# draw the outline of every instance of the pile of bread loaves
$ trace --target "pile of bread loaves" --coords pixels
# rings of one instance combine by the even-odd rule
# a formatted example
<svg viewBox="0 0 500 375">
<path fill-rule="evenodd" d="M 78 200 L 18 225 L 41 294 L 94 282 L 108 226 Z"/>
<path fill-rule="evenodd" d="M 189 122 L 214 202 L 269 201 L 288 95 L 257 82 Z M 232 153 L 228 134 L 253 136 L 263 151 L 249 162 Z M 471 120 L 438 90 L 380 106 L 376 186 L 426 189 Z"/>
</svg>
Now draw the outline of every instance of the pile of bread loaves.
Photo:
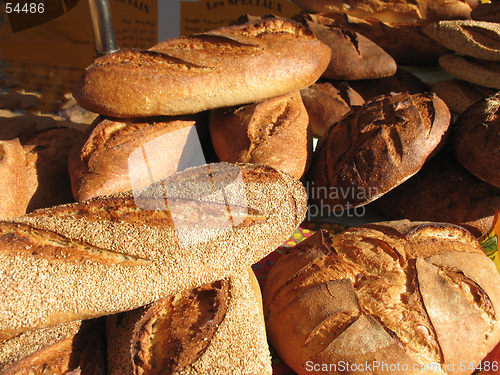
<svg viewBox="0 0 500 375">
<path fill-rule="evenodd" d="M 233 25 L 190 36 L 165 40 L 147 50 L 123 50 L 97 58 L 75 84 L 73 95 L 83 108 L 99 115 L 83 132 L 59 128 L 1 137 L 0 172 L 11 192 L 0 196 L 0 374 L 133 375 L 152 374 L 272 374 L 270 345 L 297 374 L 408 373 L 470 374 L 500 340 L 500 274 L 477 240 L 491 228 L 496 207 L 500 205 L 499 159 L 500 131 L 500 93 L 487 91 L 460 113 L 451 110 L 446 100 L 401 66 L 405 64 L 436 64 L 454 48 L 441 40 L 460 38 L 474 50 L 500 50 L 497 22 L 470 21 L 472 10 L 485 8 L 476 1 L 296 1 L 305 11 L 292 19 L 243 16 Z M 365 206 L 379 211 L 391 220 L 350 229 L 334 237 L 322 230 L 280 256 L 268 275 L 262 295 L 252 267 L 286 241 L 314 206 L 326 216 Z M 60 165 L 67 171 L 65 182 L 49 173 Z"/>
</svg>

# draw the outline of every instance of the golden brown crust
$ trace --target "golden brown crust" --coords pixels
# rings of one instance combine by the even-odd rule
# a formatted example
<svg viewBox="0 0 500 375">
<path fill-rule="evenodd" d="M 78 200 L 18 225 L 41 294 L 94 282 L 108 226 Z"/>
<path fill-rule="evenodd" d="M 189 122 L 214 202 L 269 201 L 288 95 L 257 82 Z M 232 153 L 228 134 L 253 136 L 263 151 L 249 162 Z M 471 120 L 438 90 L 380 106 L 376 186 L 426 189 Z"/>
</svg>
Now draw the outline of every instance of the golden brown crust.
<svg viewBox="0 0 500 375">
<path fill-rule="evenodd" d="M 468 56 L 451 53 L 440 56 L 438 60 L 441 67 L 447 72 L 459 79 L 478 85 L 500 90 L 500 62 L 488 61 L 474 58 Z"/>
<path fill-rule="evenodd" d="M 174 175 L 165 183 L 140 192 L 129 192 L 37 211 L 19 218 L 11 223 L 2 223 L 6 233 L 0 237 L 7 254 L 0 254 L 2 271 L 12 275 L 0 295 L 0 306 L 6 317 L 0 321 L 1 338 L 8 338 L 26 330 L 54 325 L 62 322 L 99 316 L 137 308 L 165 296 L 225 277 L 232 270 L 250 266 L 280 245 L 305 217 L 306 197 L 303 185 L 291 176 L 267 166 L 235 165 L 220 163 L 189 169 Z M 29 249 L 44 245 L 55 257 L 47 257 Z M 67 259 L 53 259 L 64 254 Z"/>
<path fill-rule="evenodd" d="M 500 157 L 498 157 L 500 137 L 500 92 L 480 100 L 463 112 L 454 124 L 453 143 L 454 153 L 458 160 L 463 165 L 473 174 L 483 180 L 497 187 L 500 187 L 500 173 L 498 172 L 500 167 Z"/>
<path fill-rule="evenodd" d="M 308 185 L 310 201 L 325 211 L 332 211 L 361 206 L 376 199 L 417 173 L 428 158 L 432 156 L 443 144 L 451 121 L 451 115 L 444 102 L 432 93 L 424 93 L 411 95 L 407 93 L 400 93 L 375 98 L 361 106 L 354 108 L 340 121 L 329 129 L 328 133 L 319 141 L 308 177 Z"/>
<path fill-rule="evenodd" d="M 270 19 L 218 29 L 186 38 L 169 39 L 158 44 L 147 51 L 121 51 L 97 59 L 76 83 L 73 94 L 81 106 L 94 112 L 114 117 L 129 117 L 188 114 L 215 108 L 257 102 L 304 88 L 316 81 L 326 68 L 330 57 L 330 50 L 300 25 L 284 19 Z"/>
<path fill-rule="evenodd" d="M 456 374 L 446 364 L 462 360 L 477 363 L 500 341 L 500 326 L 497 319 L 500 309 L 500 278 L 493 262 L 487 258 L 478 241 L 462 228 L 447 224 L 403 221 L 374 223 L 347 230 L 333 237 L 326 231 L 317 232 L 292 249 L 275 263 L 264 288 L 264 310 L 271 342 L 281 358 L 299 374 L 323 373 L 322 364 L 340 366 L 344 363 L 363 364 L 383 361 L 386 365 L 399 364 L 391 373 L 420 373 L 421 366 L 434 365 L 439 373 Z M 372 368 L 372 374 L 385 373 L 383 368 Z M 343 373 L 335 367 L 330 374 Z"/>
<path fill-rule="evenodd" d="M 188 143 L 191 136 L 197 135 L 195 128 L 199 123 L 201 116 L 192 116 L 179 117 L 160 117 L 156 118 L 123 120 L 100 118 L 84 133 L 79 141 L 73 148 L 69 156 L 69 165 L 73 195 L 78 202 L 99 196 L 126 191 L 145 186 L 155 181 L 163 179 L 185 167 L 191 155 L 202 150 L 195 144 Z"/>
<path fill-rule="evenodd" d="M 219 158 L 222 162 L 264 164 L 284 171 L 299 179 L 303 176 L 310 164 L 312 156 L 312 136 L 309 126 L 309 118 L 298 90 L 286 95 L 266 100 L 260 103 L 238 107 L 223 108 L 212 110 L 209 127 L 213 146 Z"/>
<path fill-rule="evenodd" d="M 226 278 L 162 299 L 140 309 L 122 314 L 108 317 L 108 354 L 110 375 L 135 374 L 151 375 L 164 373 L 181 374 L 200 374 L 204 373 L 217 374 L 271 374 L 270 356 L 265 334 L 265 328 L 260 309 L 261 298 L 257 295 L 247 272 L 243 270 Z"/>
<path fill-rule="evenodd" d="M 4 219 L 16 217 L 24 214 L 28 205 L 30 197 L 30 193 L 28 189 L 28 178 L 26 168 L 26 161 L 23 147 L 21 145 L 18 138 L 7 141 L 0 141 L 0 179 L 2 182 L 2 188 L 0 192 L 0 218 Z"/>
</svg>

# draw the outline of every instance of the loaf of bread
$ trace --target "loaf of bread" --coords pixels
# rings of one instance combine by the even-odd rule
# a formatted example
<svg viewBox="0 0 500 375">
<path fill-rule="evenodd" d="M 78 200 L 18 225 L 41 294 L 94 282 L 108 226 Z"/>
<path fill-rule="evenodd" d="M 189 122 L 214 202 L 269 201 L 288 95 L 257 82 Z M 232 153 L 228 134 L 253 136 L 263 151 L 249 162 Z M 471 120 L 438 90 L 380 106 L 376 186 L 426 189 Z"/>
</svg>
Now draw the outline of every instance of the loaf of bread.
<svg viewBox="0 0 500 375">
<path fill-rule="evenodd" d="M 342 118 L 352 107 L 364 104 L 365 100 L 346 81 L 319 81 L 305 89 L 301 90 L 301 96 L 309 117 L 309 123 L 313 136 L 320 137 L 324 135 L 330 127 Z"/>
<path fill-rule="evenodd" d="M 500 135 L 500 91 L 496 94 L 483 98 L 464 111 L 456 121 L 453 126 L 453 141 L 454 153 L 458 160 L 463 165 L 473 174 L 483 180 L 497 187 L 500 187 L 500 157 L 499 153 Z"/>
<path fill-rule="evenodd" d="M 196 374 L 272 374 L 271 359 L 262 312 L 260 289 L 256 290 L 250 278 L 256 279 L 251 269 L 241 271 L 226 278 L 169 296 L 139 309 L 108 317 L 108 363 L 109 375 Z"/>
<path fill-rule="evenodd" d="M 10 221 L 0 222 L 0 273 L 4 276 L 0 296 L 0 338 L 4 340 L 25 331 L 54 325 L 73 320 L 85 319 L 134 309 L 169 295 L 226 277 L 229 272 L 247 267 L 257 262 L 272 251 L 288 238 L 305 216 L 307 199 L 304 187 L 298 180 L 287 174 L 267 166 L 218 163 L 185 170 L 146 188 L 47 209 L 42 209 Z"/>
<path fill-rule="evenodd" d="M 10 140 L 0 140 L 0 181 L 2 181 L 2 188 L 0 191 L 0 219 L 7 219 L 25 214 L 30 198 L 30 193 L 28 187 L 28 179 L 26 167 L 26 162 L 24 149 L 17 138 Z"/>
<path fill-rule="evenodd" d="M 21 140 L 25 152 L 30 200 L 25 212 L 30 212 L 36 209 L 49 207 L 61 204 L 74 202 L 71 190 L 71 186 L 70 175 L 68 169 L 68 158 L 72 147 L 81 133 L 79 130 L 69 127 L 56 127 L 33 132 L 25 136 Z"/>
<path fill-rule="evenodd" d="M 469 19 L 471 11 L 473 8 L 480 4 L 480 0 L 291 0 L 296 4 L 303 9 L 309 12 L 315 13 L 328 12 L 344 12 L 350 15 L 361 17 L 373 17 L 388 22 L 419 22 L 432 21 L 446 19 Z"/>
<path fill-rule="evenodd" d="M 348 80 L 371 79 L 384 77 L 393 75 L 397 69 L 397 65 L 393 58 L 379 46 L 366 37 L 339 24 L 327 18 L 309 14 L 302 14 L 294 18 L 306 25 L 320 41 L 331 48 L 331 58 L 328 66 L 322 75 L 323 78 L 338 80 Z"/>
<path fill-rule="evenodd" d="M 315 82 L 325 70 L 330 59 L 330 49 L 315 38 L 313 34 L 301 25 L 292 21 L 278 18 L 261 20 L 240 25 L 226 27 L 187 37 L 174 38 L 161 42 L 146 51 L 125 50 L 97 58 L 76 83 L 73 92 L 74 97 L 83 108 L 101 114 L 113 117 L 130 117 L 191 114 L 214 108 L 259 102 L 266 99 L 299 90 Z"/>
<path fill-rule="evenodd" d="M 0 344 L 0 374 L 5 375 L 44 374 L 57 375 L 107 375 L 105 323 L 104 319 L 94 319 L 96 320 L 77 321 L 66 323 L 53 327 L 25 332 Z"/>
<path fill-rule="evenodd" d="M 188 116 L 143 118 L 122 120 L 107 118 L 98 118 L 79 139 L 71 150 L 68 161 L 71 179 L 71 187 L 75 201 L 81 201 L 96 197 L 130 190 L 148 185 L 153 182 L 163 179 L 176 172 L 190 166 L 190 162 L 194 162 L 193 157 L 203 160 L 196 165 L 205 164 L 202 150 L 197 130 L 200 125 L 207 126 L 201 120 L 205 117 L 201 115 L 192 115 Z"/>
<path fill-rule="evenodd" d="M 371 203 L 369 207 L 379 213 L 389 220 L 408 219 L 414 221 L 423 221 L 446 222 L 462 226 L 472 233 L 475 237 L 479 238 L 488 233 L 492 227 L 496 209 L 500 204 L 500 189 L 482 180 L 475 176 L 457 161 L 452 152 L 451 145 L 447 144 L 439 153 L 427 162 L 418 173 L 403 183 Z"/>
<path fill-rule="evenodd" d="M 500 23 L 500 3 L 497 1 L 493 1 L 486 3 L 482 3 L 471 10 L 471 19 L 479 21 L 483 21 Z"/>
<path fill-rule="evenodd" d="M 401 221 L 376 223 L 349 229 L 333 237 L 325 230 L 321 230 L 281 255 L 270 271 L 263 291 L 264 309 L 270 342 L 283 361 L 299 374 L 341 374 L 345 373 L 396 374 L 418 374 L 434 371 L 441 374 L 472 374 L 475 367 L 500 340 L 500 277 L 494 263 L 485 254 L 479 242 L 468 232 L 461 227 L 439 223 Z"/>
<path fill-rule="evenodd" d="M 404 65 L 433 65 L 437 63 L 437 59 L 443 54 L 448 52 L 448 49 L 433 40 L 422 32 L 422 24 L 415 22 L 389 22 L 380 20 L 371 16 L 361 17 L 356 17 L 346 13 L 329 13 L 325 13 L 310 15 L 307 16 L 322 19 L 322 23 L 336 23 L 364 36 L 379 46 L 393 58 L 399 66 Z"/>
<path fill-rule="evenodd" d="M 435 81 L 429 83 L 430 89 L 438 95 L 447 105 L 451 111 L 460 114 L 466 110 L 469 106 L 486 97 L 494 95 L 497 91 L 497 90 L 474 84 L 463 80 L 455 79 L 447 79 L 445 80 Z"/>
<path fill-rule="evenodd" d="M 315 151 L 312 165 L 307 176 L 307 185 L 310 202 L 325 214 L 335 211 L 339 211 L 364 205 L 376 199 L 400 184 L 419 171 L 422 166 L 443 144 L 446 138 L 451 119 L 450 111 L 441 99 L 432 93 L 422 93 L 416 94 L 398 93 L 390 95 L 376 97 L 359 107 L 355 107 L 329 130 L 320 140 Z"/>
<path fill-rule="evenodd" d="M 299 90 L 295 92 L 258 103 L 241 106 L 215 109 L 211 112 L 209 124 L 210 133 L 214 149 L 221 162 L 265 164 L 284 171 L 299 179 L 303 176 L 310 164 L 313 150 L 312 135 L 309 123 L 309 117 Z"/>
<path fill-rule="evenodd" d="M 432 23 L 423 27 L 422 31 L 437 42 L 449 49 L 455 52 L 480 59 L 491 61 L 500 61 L 500 24 L 492 22 L 469 20 L 447 20 Z"/>
<path fill-rule="evenodd" d="M 474 84 L 498 90 L 500 90 L 500 62 L 482 60 L 465 55 L 450 53 L 439 57 L 438 61 L 441 68 L 457 78 Z"/>
</svg>

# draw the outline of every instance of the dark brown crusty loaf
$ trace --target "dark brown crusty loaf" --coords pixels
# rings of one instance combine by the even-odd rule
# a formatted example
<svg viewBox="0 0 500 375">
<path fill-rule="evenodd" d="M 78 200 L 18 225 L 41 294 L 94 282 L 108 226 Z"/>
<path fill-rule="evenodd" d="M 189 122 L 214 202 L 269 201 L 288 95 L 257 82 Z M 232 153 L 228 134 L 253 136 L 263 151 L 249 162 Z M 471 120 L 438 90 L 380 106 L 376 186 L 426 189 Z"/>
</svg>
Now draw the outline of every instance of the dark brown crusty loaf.
<svg viewBox="0 0 500 375">
<path fill-rule="evenodd" d="M 124 50 L 96 59 L 74 86 L 73 95 L 82 107 L 94 112 L 113 117 L 129 117 L 191 114 L 214 108 L 257 102 L 304 88 L 315 82 L 325 70 L 330 59 L 330 50 L 301 25 L 292 21 L 278 18 L 261 20 L 214 30 L 202 34 L 170 39 L 159 43 L 146 51 Z"/>
<path fill-rule="evenodd" d="M 299 90 L 289 94 L 269 99 L 259 103 L 242 106 L 214 109 L 210 115 L 209 128 L 213 146 L 220 161 L 234 163 L 240 162 L 244 163 L 265 164 L 284 171 L 299 179 L 303 176 L 310 164 L 313 150 L 312 135 L 309 124 L 309 117 Z"/>
<path fill-rule="evenodd" d="M 270 342 L 281 358 L 298 374 L 345 374 L 346 363 L 357 366 L 371 365 L 371 370 L 359 367 L 348 373 L 393 374 L 420 374 L 432 370 L 442 374 L 471 374 L 482 359 L 500 341 L 500 277 L 494 264 L 485 254 L 479 242 L 468 232 L 460 227 L 447 224 L 403 221 L 375 223 L 349 229 L 333 237 L 323 229 L 281 255 L 270 271 L 263 291 L 264 309 Z M 456 367 L 464 361 L 475 366 Z"/>
<path fill-rule="evenodd" d="M 453 53 L 449 53 L 439 57 L 438 62 L 442 69 L 459 79 L 478 85 L 500 90 L 500 62 L 490 61 L 479 59 L 464 55 Z"/>
<path fill-rule="evenodd" d="M 263 375 L 272 373 L 271 360 L 261 308 L 262 299 L 259 291 L 254 290 L 250 277 L 256 278 L 250 268 L 234 274 L 225 279 L 215 281 L 162 299 L 139 309 L 108 317 L 108 363 L 109 375 L 200 374 L 256 374 Z"/>
<path fill-rule="evenodd" d="M 69 322 L 53 327 L 25 332 L 0 344 L 0 375 L 43 375 L 47 374 L 54 375 L 107 375 L 106 350 L 105 321 L 101 319 Z"/>
<path fill-rule="evenodd" d="M 138 308 L 168 295 L 226 277 L 228 273 L 256 263 L 282 243 L 305 217 L 307 199 L 304 187 L 298 180 L 285 173 L 264 165 L 240 165 L 218 163 L 185 170 L 144 189 L 36 211 L 11 221 L 0 222 L 0 271 L 4 277 L 0 297 L 0 339 L 7 339 L 27 330 L 52 326 L 63 322 L 100 316 Z"/>
<path fill-rule="evenodd" d="M 371 207 L 389 220 L 408 219 L 414 221 L 423 221 L 446 222 L 462 226 L 472 233 L 475 237 L 479 238 L 487 234 L 492 227 L 496 209 L 500 204 L 500 189 L 476 177 L 456 160 L 448 145 L 424 165 L 418 173 L 408 180 L 371 203 Z"/>
<path fill-rule="evenodd" d="M 202 123 L 202 115 L 187 115 L 185 116 L 144 118 L 123 120 L 99 117 L 87 130 L 74 145 L 69 156 L 68 164 L 70 173 L 72 193 L 76 201 L 81 201 L 100 196 L 131 190 L 135 188 L 144 186 L 167 177 L 172 174 L 189 166 L 192 157 L 203 152 L 197 136 L 198 125 Z"/>
<path fill-rule="evenodd" d="M 309 198 L 311 203 L 318 206 L 324 212 L 337 211 L 364 205 L 376 199 L 414 175 L 431 156 L 435 154 L 445 141 L 451 118 L 450 111 L 441 99 L 432 93 L 422 93 L 416 94 L 398 93 L 390 95 L 380 96 L 368 101 L 364 105 L 354 108 L 337 123 L 320 139 L 315 152 L 312 165 L 307 175 Z"/>
<path fill-rule="evenodd" d="M 343 26 L 328 18 L 317 16 L 313 14 L 302 14 L 294 18 L 306 25 L 320 41 L 331 48 L 331 58 L 328 66 L 321 76 L 324 78 L 338 80 L 348 80 L 371 79 L 384 77 L 393 75 L 397 69 L 397 65 L 394 59 L 379 46 L 361 34 Z"/>
<path fill-rule="evenodd" d="M 362 35 L 370 40 L 379 46 L 393 58 L 399 66 L 404 65 L 433 65 L 437 63 L 437 58 L 449 50 L 426 35 L 422 31 L 422 24 L 415 22 L 385 22 L 371 16 L 361 17 L 357 17 L 344 13 L 322 13 L 308 16 L 320 19 L 322 23 L 330 22 L 334 22 Z"/>
<path fill-rule="evenodd" d="M 330 12 L 345 12 L 350 15 L 361 17 L 372 17 L 389 22 L 420 22 L 433 21 L 445 19 L 469 19 L 471 11 L 473 8 L 480 4 L 480 0 L 291 0 L 296 4 L 303 9 L 309 12 L 315 13 Z"/>
<path fill-rule="evenodd" d="M 453 145 L 455 155 L 461 164 L 465 166 L 471 173 L 483 180 L 499 188 L 500 185 L 500 91 L 495 94 L 483 98 L 464 111 L 456 121 L 453 126 Z"/>
</svg>

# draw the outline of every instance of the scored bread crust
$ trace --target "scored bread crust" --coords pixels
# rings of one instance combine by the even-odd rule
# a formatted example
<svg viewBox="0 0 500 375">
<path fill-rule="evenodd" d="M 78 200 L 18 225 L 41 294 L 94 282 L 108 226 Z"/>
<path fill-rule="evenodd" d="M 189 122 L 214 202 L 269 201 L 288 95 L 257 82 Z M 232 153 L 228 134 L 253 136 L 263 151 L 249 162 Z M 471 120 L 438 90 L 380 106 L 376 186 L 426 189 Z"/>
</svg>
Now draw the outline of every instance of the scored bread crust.
<svg viewBox="0 0 500 375">
<path fill-rule="evenodd" d="M 456 374 L 468 372 L 455 366 L 462 361 L 478 364 L 500 339 L 500 278 L 494 264 L 485 254 L 478 241 L 463 228 L 449 224 L 402 220 L 398 221 L 369 224 L 347 230 L 334 237 L 324 230 L 318 232 L 282 255 L 271 269 L 263 291 L 264 309 L 270 342 L 281 358 L 299 374 L 325 372 L 308 370 L 307 364 L 361 364 L 378 362 L 388 364 L 394 374 L 419 373 L 432 364 L 439 364 L 438 373 Z M 380 374 L 387 372 L 380 367 L 369 373 Z M 339 374 L 340 370 L 330 370 L 330 374 Z"/>
<path fill-rule="evenodd" d="M 230 275 L 226 278 L 168 297 L 136 310 L 108 317 L 108 367 L 110 375 L 130 375 L 141 374 L 148 375 L 164 373 L 179 374 L 272 374 L 271 360 L 261 307 L 262 300 L 259 289 L 255 289 L 253 272 L 250 268 Z"/>
<path fill-rule="evenodd" d="M 304 88 L 316 81 L 327 67 L 331 51 L 300 24 L 285 19 L 266 19 L 235 26 L 230 26 L 191 36 L 169 39 L 159 43 L 146 51 L 124 50 L 96 59 L 75 84 L 73 95 L 80 105 L 90 111 L 113 117 L 129 117 L 190 114 L 214 108 L 257 102 Z"/>
<path fill-rule="evenodd" d="M 324 210 L 339 210 L 361 206 L 376 199 L 417 173 L 426 161 L 435 154 L 445 141 L 451 120 L 451 114 L 445 103 L 432 92 L 414 94 L 398 93 L 376 97 L 361 106 L 353 108 L 320 139 L 315 152 L 312 164 L 307 176 L 310 201 Z"/>
<path fill-rule="evenodd" d="M 224 278 L 230 271 L 254 264 L 282 243 L 304 218 L 307 205 L 305 189 L 299 181 L 287 174 L 266 166 L 218 163 L 190 169 L 173 175 L 164 183 L 143 191 L 142 195 L 134 197 L 134 192 L 128 192 L 42 210 L 0 224 L 2 234 L 1 240 L 0 267 L 5 279 L 0 298 L 0 338 L 6 339 L 26 330 L 51 326 L 67 321 L 95 317 L 137 308 L 165 296 L 215 280 Z M 246 202 L 231 200 L 237 189 L 246 198 Z M 214 189 L 204 198 L 199 195 L 202 189 Z M 165 188 L 169 210 L 165 208 Z M 245 203 L 245 207 L 238 207 L 238 203 Z"/>
</svg>

